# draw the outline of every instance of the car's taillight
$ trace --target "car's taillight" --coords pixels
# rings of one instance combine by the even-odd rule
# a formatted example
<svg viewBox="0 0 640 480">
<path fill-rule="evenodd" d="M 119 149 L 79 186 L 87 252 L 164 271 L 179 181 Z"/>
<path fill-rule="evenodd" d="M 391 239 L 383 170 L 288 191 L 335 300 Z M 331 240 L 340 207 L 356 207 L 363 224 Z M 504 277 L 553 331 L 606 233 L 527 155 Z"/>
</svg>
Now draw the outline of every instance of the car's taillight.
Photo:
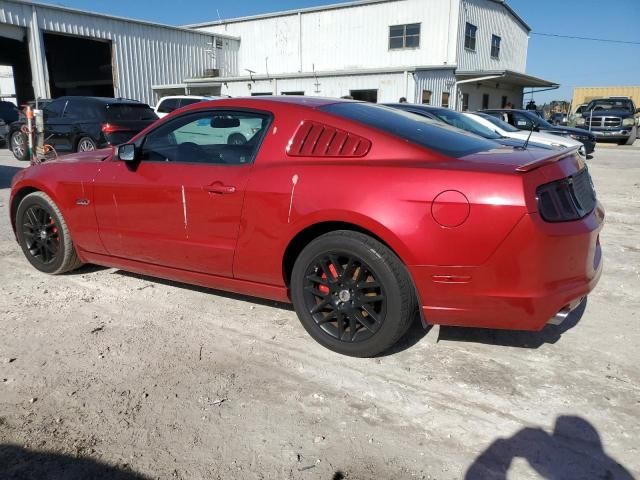
<svg viewBox="0 0 640 480">
<path fill-rule="evenodd" d="M 128 131 L 129 129 L 125 127 L 109 123 L 103 123 L 101 127 L 102 132 L 106 134 L 109 134 L 122 131 Z"/>
<path fill-rule="evenodd" d="M 585 167 L 575 175 L 542 185 L 536 191 L 539 212 L 543 219 L 549 222 L 559 222 L 577 220 L 582 218 L 592 212 L 596 204 L 596 194 L 588 171 Z"/>
</svg>

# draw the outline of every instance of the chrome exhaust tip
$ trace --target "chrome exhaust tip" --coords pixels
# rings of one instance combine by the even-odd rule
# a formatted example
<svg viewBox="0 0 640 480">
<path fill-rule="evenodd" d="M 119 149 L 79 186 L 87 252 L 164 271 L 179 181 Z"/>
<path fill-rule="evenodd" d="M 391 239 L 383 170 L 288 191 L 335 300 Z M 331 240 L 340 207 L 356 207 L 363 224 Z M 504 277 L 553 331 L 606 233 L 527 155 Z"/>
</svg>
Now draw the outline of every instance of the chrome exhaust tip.
<svg viewBox="0 0 640 480">
<path fill-rule="evenodd" d="M 558 326 L 562 324 L 570 314 L 572 310 L 571 309 L 571 308 L 567 306 L 555 314 L 547 323 L 551 325 L 555 325 Z"/>
</svg>

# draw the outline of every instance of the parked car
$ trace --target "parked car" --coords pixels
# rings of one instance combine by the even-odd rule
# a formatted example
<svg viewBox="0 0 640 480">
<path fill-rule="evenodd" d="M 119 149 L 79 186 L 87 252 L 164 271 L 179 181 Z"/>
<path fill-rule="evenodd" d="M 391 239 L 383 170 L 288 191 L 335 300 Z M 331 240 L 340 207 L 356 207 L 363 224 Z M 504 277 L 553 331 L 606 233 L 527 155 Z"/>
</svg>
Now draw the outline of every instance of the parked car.
<svg viewBox="0 0 640 480">
<path fill-rule="evenodd" d="M 154 109 L 155 112 L 160 119 L 178 109 L 196 103 L 204 101 L 209 101 L 221 98 L 226 98 L 228 97 L 208 96 L 182 95 L 176 96 L 166 96 L 161 98 Z"/>
<path fill-rule="evenodd" d="M 79 152 L 88 151 L 128 142 L 133 136 L 158 119 L 156 115 L 148 105 L 132 100 L 117 98 L 89 97 L 61 97 L 50 102 L 43 108 L 44 134 L 44 143 L 53 146 L 58 153 Z M 23 119 L 10 125 L 10 147 L 17 160 L 28 160 L 27 138 L 21 129 L 27 120 Z"/>
<path fill-rule="evenodd" d="M 6 124 L 10 124 L 18 119 L 19 111 L 15 104 L 11 102 L 7 101 L 0 101 L 0 119 L 4 121 Z"/>
<path fill-rule="evenodd" d="M 493 129 L 498 135 L 508 138 L 515 139 L 521 143 L 527 141 L 528 138 L 530 142 L 547 145 L 551 147 L 564 148 L 578 148 L 578 152 L 581 156 L 586 157 L 586 151 L 582 143 L 569 137 L 538 132 L 529 132 L 521 130 L 489 114 L 478 112 L 464 113 L 489 129 Z"/>
<path fill-rule="evenodd" d="M 599 234 L 605 218 L 583 159 L 571 151 L 506 149 L 491 141 L 402 111 L 370 103 L 306 97 L 263 97 L 220 100 L 192 105 L 156 123 L 119 148 L 80 153 L 20 170 L 13 179 L 9 207 L 16 238 L 30 264 L 44 273 L 59 274 L 93 263 L 293 304 L 306 331 L 323 346 L 346 355 L 371 356 L 387 350 L 403 336 L 420 310 L 424 323 L 540 331 L 549 321 L 559 322 L 596 286 L 602 269 Z M 244 145 L 228 145 L 215 130 L 237 128 L 247 119 L 258 119 L 263 127 Z M 211 130 L 198 143 L 179 140 L 179 134 L 190 125 L 207 122 Z"/>
<path fill-rule="evenodd" d="M 592 100 L 585 108 L 580 119 L 577 120 L 576 127 L 587 130 L 601 140 L 615 140 L 621 145 L 633 145 L 637 137 L 638 131 L 638 121 L 635 115 L 640 112 L 640 109 L 636 109 L 633 100 L 627 97 L 611 97 L 609 98 Z"/>
<path fill-rule="evenodd" d="M 491 128 L 488 128 L 477 121 L 459 112 L 443 107 L 434 107 L 425 105 L 405 103 L 398 103 L 396 104 L 387 104 L 387 106 L 408 112 L 446 124 L 479 136 L 489 140 L 492 140 L 502 145 L 513 147 L 521 147 L 524 143 L 523 141 L 515 140 L 502 135 Z M 543 144 L 538 144 L 535 142 L 530 142 L 530 147 L 541 148 L 548 148 Z"/>
<path fill-rule="evenodd" d="M 486 110 L 481 110 L 481 112 L 494 116 L 503 120 L 521 130 L 540 132 L 563 136 L 568 136 L 583 143 L 587 155 L 594 152 L 596 140 L 595 136 L 589 132 L 586 132 L 582 129 L 565 126 L 556 126 L 552 125 L 537 115 L 526 110 L 506 109 L 488 109 Z"/>
<path fill-rule="evenodd" d="M 0 145 L 4 145 L 6 142 L 8 137 L 9 131 L 9 127 L 3 119 L 0 119 Z"/>
<path fill-rule="evenodd" d="M 558 112 L 553 112 L 550 116 L 549 121 L 552 125 L 561 126 L 566 126 L 568 123 L 568 115 L 564 113 Z"/>
</svg>

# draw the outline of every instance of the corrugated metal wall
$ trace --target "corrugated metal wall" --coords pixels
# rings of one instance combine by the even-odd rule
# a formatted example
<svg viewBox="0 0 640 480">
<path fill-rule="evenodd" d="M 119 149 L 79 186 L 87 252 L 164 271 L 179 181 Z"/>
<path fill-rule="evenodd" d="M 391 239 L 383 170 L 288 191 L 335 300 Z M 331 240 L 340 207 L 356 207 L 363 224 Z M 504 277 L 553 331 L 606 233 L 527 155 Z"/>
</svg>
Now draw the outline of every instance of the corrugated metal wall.
<svg viewBox="0 0 640 480">
<path fill-rule="evenodd" d="M 397 0 L 372 4 L 356 5 L 263 18 L 197 27 L 201 30 L 240 37 L 243 45 L 240 53 L 239 66 L 241 74 L 245 74 L 244 69 L 250 69 L 260 74 L 273 73 L 289 74 L 299 72 L 352 70 L 362 68 L 386 68 L 402 66 L 435 66 L 455 63 L 457 24 L 459 0 Z M 391 25 L 414 24 L 421 23 L 420 48 L 395 50 L 389 50 L 389 29 Z"/>
<path fill-rule="evenodd" d="M 206 69 L 219 68 L 224 76 L 237 75 L 237 54 L 240 41 L 233 39 L 221 38 L 216 49 L 216 37 L 198 32 L 118 19 L 39 5 L 35 6 L 20 2 L 0 0 L 0 22 L 31 29 L 35 16 L 40 29 L 47 32 L 67 34 L 112 41 L 115 95 L 151 103 L 155 102 L 152 85 L 181 83 L 187 78 L 202 77 Z M 36 85 L 35 90 L 39 96 L 45 96 L 45 92 L 37 91 L 43 88 Z M 32 68 L 39 63 L 32 58 Z M 36 42 L 30 35 L 30 44 Z M 37 54 L 32 48 L 32 56 Z M 38 74 L 34 71 L 34 81 Z"/>
<path fill-rule="evenodd" d="M 457 62 L 459 71 L 479 71 L 510 70 L 524 73 L 526 69 L 528 42 L 528 30 L 519 22 L 501 5 L 492 0 L 463 0 L 460 12 L 458 32 L 458 51 Z M 468 21 L 477 27 L 476 49 L 475 53 L 464 48 L 465 26 Z M 494 34 L 502 38 L 499 60 L 491 57 L 491 39 Z"/>
<path fill-rule="evenodd" d="M 453 68 L 448 70 L 435 70 L 419 71 L 414 73 L 415 91 L 414 103 L 422 103 L 422 99 L 423 91 L 427 91 L 431 92 L 431 100 L 430 105 L 435 106 L 442 106 L 442 94 L 445 92 L 449 93 L 449 107 L 453 108 L 454 104 L 455 88 L 456 79 Z"/>
<path fill-rule="evenodd" d="M 636 108 L 640 108 L 640 86 L 636 86 L 618 87 L 613 86 L 609 87 L 581 87 L 575 88 L 573 94 L 572 107 L 574 111 L 580 104 L 587 103 L 592 100 L 598 98 L 604 98 L 614 96 L 619 96 L 630 97 L 635 102 Z"/>
</svg>

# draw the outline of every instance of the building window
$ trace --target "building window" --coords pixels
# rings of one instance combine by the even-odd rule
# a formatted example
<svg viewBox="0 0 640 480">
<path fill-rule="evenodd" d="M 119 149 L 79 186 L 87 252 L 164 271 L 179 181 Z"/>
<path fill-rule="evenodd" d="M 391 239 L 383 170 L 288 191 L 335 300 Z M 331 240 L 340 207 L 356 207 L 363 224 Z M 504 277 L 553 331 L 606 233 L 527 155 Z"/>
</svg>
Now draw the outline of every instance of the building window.
<svg viewBox="0 0 640 480">
<path fill-rule="evenodd" d="M 252 91 L 251 96 L 270 96 L 274 94 L 271 92 L 253 92 Z"/>
<path fill-rule="evenodd" d="M 462 111 L 468 111 L 469 109 L 469 95 L 468 93 L 464 93 L 463 95 L 462 104 Z"/>
<path fill-rule="evenodd" d="M 290 91 L 288 92 L 283 92 L 280 94 L 285 95 L 302 96 L 306 95 L 304 91 Z"/>
<path fill-rule="evenodd" d="M 465 39 L 464 44 L 465 48 L 474 51 L 476 50 L 476 41 L 477 27 L 469 23 L 466 23 L 465 32 Z"/>
<path fill-rule="evenodd" d="M 501 43 L 501 37 L 494 35 L 492 35 L 491 48 L 491 57 L 497 59 L 499 59 Z"/>
<path fill-rule="evenodd" d="M 432 92 L 429 90 L 423 90 L 422 93 L 422 99 L 421 103 L 424 104 L 429 105 L 431 104 L 431 100 Z"/>
<path fill-rule="evenodd" d="M 367 89 L 365 90 L 350 90 L 350 95 L 352 99 L 366 102 L 377 103 L 378 97 L 378 89 Z"/>
<path fill-rule="evenodd" d="M 506 96 L 502 96 L 501 103 L 501 108 L 506 108 L 507 103 L 508 101 L 508 97 Z"/>
<path fill-rule="evenodd" d="M 420 46 L 420 31 L 421 25 L 418 23 L 412 24 L 389 26 L 389 49 L 394 49 L 417 48 Z"/>
<path fill-rule="evenodd" d="M 482 109 L 488 109 L 489 107 L 489 94 L 483 94 L 482 99 Z"/>
<path fill-rule="evenodd" d="M 442 99 L 441 106 L 444 108 L 449 108 L 449 96 L 450 96 L 449 92 L 442 92 Z"/>
</svg>

